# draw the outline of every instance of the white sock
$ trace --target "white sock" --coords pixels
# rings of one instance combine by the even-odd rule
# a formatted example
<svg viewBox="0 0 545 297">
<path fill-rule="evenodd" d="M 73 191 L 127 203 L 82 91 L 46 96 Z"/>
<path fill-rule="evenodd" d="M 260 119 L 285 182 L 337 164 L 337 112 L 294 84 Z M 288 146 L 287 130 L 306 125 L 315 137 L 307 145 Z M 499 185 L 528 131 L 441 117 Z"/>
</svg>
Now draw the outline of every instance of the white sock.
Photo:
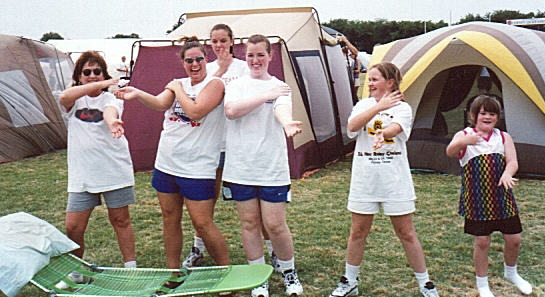
<svg viewBox="0 0 545 297">
<path fill-rule="evenodd" d="M 518 274 L 517 270 L 517 266 L 509 266 L 504 263 L 504 277 L 509 281 L 515 285 L 523 294 L 531 294 L 532 290 L 532 287 L 530 283 L 525 280 Z"/>
<path fill-rule="evenodd" d="M 360 270 L 360 266 L 350 265 L 350 264 L 346 262 L 345 265 L 345 276 L 349 282 L 349 284 L 352 284 L 357 281 L 357 278 Z"/>
<path fill-rule="evenodd" d="M 488 277 L 486 276 L 482 277 L 476 276 L 476 281 L 477 287 L 480 297 L 494 297 L 494 296 L 490 290 L 489 287 L 488 281 Z"/>
<path fill-rule="evenodd" d="M 205 251 L 206 249 L 204 242 L 201 237 L 194 236 L 194 246 L 198 248 L 201 253 Z"/>
<path fill-rule="evenodd" d="M 414 272 L 414 274 L 418 282 L 419 288 L 423 288 L 424 287 L 426 283 L 430 281 L 429 279 L 429 275 L 427 270 L 424 272 L 420 273 Z"/>
<path fill-rule="evenodd" d="M 134 260 L 132 261 L 128 261 L 124 263 L 124 267 L 127 268 L 137 268 L 136 261 Z"/>
<path fill-rule="evenodd" d="M 266 239 L 268 240 L 265 240 L 265 244 L 266 244 L 269 256 L 272 256 L 273 250 L 273 248 L 272 243 L 270 239 Z"/>
<path fill-rule="evenodd" d="M 294 257 L 293 257 L 290 259 L 285 261 L 283 260 L 278 259 L 278 261 L 279 267 L 282 272 L 288 270 L 293 269 L 291 270 L 295 269 L 294 266 Z"/>
<path fill-rule="evenodd" d="M 250 265 L 255 264 L 265 264 L 265 258 L 266 257 L 262 256 L 260 258 L 253 260 L 248 260 L 248 262 Z"/>
</svg>

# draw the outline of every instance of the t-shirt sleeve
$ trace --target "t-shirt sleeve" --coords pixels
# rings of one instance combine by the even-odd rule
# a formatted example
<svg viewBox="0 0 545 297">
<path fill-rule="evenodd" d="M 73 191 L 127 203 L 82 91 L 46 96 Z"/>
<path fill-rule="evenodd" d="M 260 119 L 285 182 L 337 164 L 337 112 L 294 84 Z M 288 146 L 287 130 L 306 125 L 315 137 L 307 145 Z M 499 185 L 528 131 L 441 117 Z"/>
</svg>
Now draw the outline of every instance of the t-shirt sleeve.
<svg viewBox="0 0 545 297">
<path fill-rule="evenodd" d="M 361 100 L 354 106 L 350 115 L 348 119 L 348 122 L 353 118 L 358 115 L 365 111 L 367 108 L 366 100 Z M 350 138 L 355 138 L 360 132 L 362 130 L 353 132 L 347 129 L 347 136 Z"/>
<path fill-rule="evenodd" d="M 236 79 L 238 80 L 235 80 L 230 83 L 226 87 L 224 98 L 224 103 L 228 102 L 237 101 L 240 99 L 242 89 L 240 88 L 242 87 L 241 82 L 240 84 L 241 79 Z"/>
<path fill-rule="evenodd" d="M 287 105 L 291 106 L 292 104 L 292 95 L 291 91 L 287 96 L 281 96 L 276 99 L 274 105 L 275 109 L 277 105 Z M 279 85 L 286 86 L 287 86 L 287 84 L 281 81 L 278 81 Z"/>
<path fill-rule="evenodd" d="M 402 102 L 401 104 L 395 107 L 394 117 L 391 123 L 396 123 L 401 126 L 402 130 L 397 136 L 403 141 L 407 141 L 410 135 L 412 127 L 412 110 L 409 104 Z"/>
<path fill-rule="evenodd" d="M 360 62 L 363 67 L 368 68 L 370 61 L 370 55 L 365 52 L 358 52 L 357 58 Z"/>
</svg>

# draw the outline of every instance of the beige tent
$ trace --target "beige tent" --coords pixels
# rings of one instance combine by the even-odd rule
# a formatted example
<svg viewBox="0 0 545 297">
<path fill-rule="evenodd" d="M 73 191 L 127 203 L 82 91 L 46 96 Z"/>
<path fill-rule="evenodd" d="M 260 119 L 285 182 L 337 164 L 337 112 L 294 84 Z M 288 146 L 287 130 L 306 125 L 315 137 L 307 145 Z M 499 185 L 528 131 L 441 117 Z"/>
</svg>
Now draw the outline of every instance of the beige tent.
<svg viewBox="0 0 545 297">
<path fill-rule="evenodd" d="M 517 149 L 519 165 L 519 173 L 545 175 L 545 161 L 542 157 L 545 153 L 545 33 L 533 30 L 497 23 L 483 22 L 472 22 L 459 25 L 441 28 L 425 34 L 374 47 L 371 64 L 383 61 L 390 61 L 399 67 L 404 77 L 401 87 L 408 103 L 412 105 L 414 118 L 413 132 L 408 143 L 409 156 L 411 167 L 434 169 L 439 171 L 453 173 L 459 172 L 457 160 L 445 157 L 445 148 L 454 133 L 463 128 L 466 123 L 464 114 L 470 100 L 477 92 L 477 82 L 484 66 L 488 70 L 492 83 L 489 92 L 500 99 L 504 107 L 502 118 L 502 125 L 513 138 Z M 364 96 L 369 92 L 365 89 Z"/>
<path fill-rule="evenodd" d="M 195 36 L 206 42 L 211 28 L 220 22 L 231 26 L 235 36 L 235 55 L 244 60 L 244 40 L 256 33 L 268 36 L 273 44 L 273 60 L 270 66 L 270 73 L 289 84 L 293 92 L 293 111 L 295 119 L 303 121 L 303 133 L 294 137 L 293 143 L 289 143 L 290 167 L 292 177 L 300 177 L 307 171 L 319 168 L 349 152 L 353 144 L 346 136 L 346 122 L 352 108 L 352 93 L 346 68 L 346 62 L 339 45 L 335 44 L 335 38 L 322 31 L 316 11 L 309 7 L 287 8 L 205 12 L 184 14 L 180 19 L 181 25 L 167 36 L 174 42 L 183 36 Z M 164 48 L 141 46 L 130 84 L 153 91 L 159 90 L 173 77 L 185 76 L 178 57 L 172 55 L 180 49 L 166 53 Z M 136 169 L 150 168 L 153 164 L 149 156 L 156 152 L 142 148 L 149 148 L 148 144 L 137 145 L 150 139 L 158 139 L 158 132 L 138 124 L 140 106 L 127 106 L 124 119 Z M 164 71 L 177 66 L 179 73 L 171 73 L 158 81 L 156 86 L 150 86 L 150 73 L 165 75 Z M 216 59 L 208 46 L 209 61 Z M 129 126 L 134 123 L 136 132 L 133 136 Z M 168 56 L 170 60 L 162 61 Z"/>
<path fill-rule="evenodd" d="M 70 85 L 73 66 L 71 59 L 63 53 L 56 50 L 53 46 L 37 41 L 21 37 L 6 35 L 0 35 L 0 163 L 19 159 L 48 152 L 57 149 L 66 148 L 66 128 L 55 97 Z"/>
</svg>

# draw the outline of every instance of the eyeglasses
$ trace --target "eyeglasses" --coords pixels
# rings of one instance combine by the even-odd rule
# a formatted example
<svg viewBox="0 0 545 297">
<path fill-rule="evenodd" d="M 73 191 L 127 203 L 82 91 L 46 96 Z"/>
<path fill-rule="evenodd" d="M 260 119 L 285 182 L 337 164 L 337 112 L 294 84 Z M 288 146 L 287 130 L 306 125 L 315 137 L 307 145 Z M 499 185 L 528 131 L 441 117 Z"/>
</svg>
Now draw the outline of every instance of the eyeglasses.
<svg viewBox="0 0 545 297">
<path fill-rule="evenodd" d="M 200 57 L 192 58 L 185 58 L 184 61 L 189 64 L 192 64 L 195 60 L 198 63 L 202 62 L 205 58 L 202 56 L 198 56 Z"/>
<path fill-rule="evenodd" d="M 101 74 L 102 73 L 102 69 L 100 68 L 96 68 L 94 69 L 84 69 L 82 72 L 83 75 L 85 76 L 89 76 L 91 73 L 91 71 L 97 76 Z"/>
</svg>

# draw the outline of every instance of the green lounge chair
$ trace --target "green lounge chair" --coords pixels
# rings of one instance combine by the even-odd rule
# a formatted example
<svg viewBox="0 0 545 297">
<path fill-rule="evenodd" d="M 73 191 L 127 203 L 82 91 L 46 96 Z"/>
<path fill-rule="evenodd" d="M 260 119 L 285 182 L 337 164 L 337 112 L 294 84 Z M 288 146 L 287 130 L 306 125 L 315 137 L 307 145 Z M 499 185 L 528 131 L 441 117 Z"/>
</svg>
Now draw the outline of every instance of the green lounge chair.
<svg viewBox="0 0 545 297">
<path fill-rule="evenodd" d="M 203 294 L 249 290 L 262 284 L 267 281 L 273 270 L 272 266 L 264 264 L 204 267 L 173 269 L 134 268 L 124 268 L 102 267 L 90 264 L 77 257 L 70 254 L 64 254 L 51 258 L 50 263 L 36 274 L 30 282 L 52 296 L 101 296 L 189 296 Z M 75 270 L 84 276 L 85 283 L 78 284 L 71 281 L 67 275 Z M 168 282 L 178 284 L 175 288 L 169 288 L 164 285 Z M 64 282 L 63 288 L 58 288 L 60 282 Z"/>
</svg>

